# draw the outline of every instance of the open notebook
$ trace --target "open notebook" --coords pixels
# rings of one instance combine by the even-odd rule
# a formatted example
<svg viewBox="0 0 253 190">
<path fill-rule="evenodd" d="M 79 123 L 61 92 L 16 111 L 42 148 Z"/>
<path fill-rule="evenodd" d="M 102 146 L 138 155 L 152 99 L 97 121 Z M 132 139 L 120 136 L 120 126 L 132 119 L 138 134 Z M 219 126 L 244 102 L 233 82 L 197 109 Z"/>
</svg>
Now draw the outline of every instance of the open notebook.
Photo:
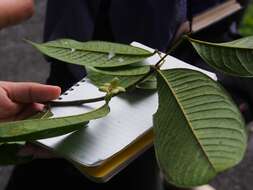
<svg viewBox="0 0 253 190">
<path fill-rule="evenodd" d="M 39 144 L 47 148 L 51 149 L 56 153 L 72 162 L 78 169 L 91 179 L 98 182 L 103 182 L 107 181 L 118 172 L 130 163 L 134 159 L 152 145 L 152 115 L 156 112 L 158 105 L 158 97 L 157 93 L 137 90 L 128 94 L 113 98 L 110 103 L 111 111 L 108 116 L 90 122 L 87 127 L 73 133 L 53 138 L 38 141 Z M 94 97 L 99 97 L 104 94 L 101 92 L 85 78 L 75 85 L 69 90 L 61 96 L 61 100 L 58 101 L 86 99 Z M 55 118 L 67 115 L 73 115 L 83 113 L 95 108 L 103 104 L 103 102 L 99 102 L 73 107 L 59 107 L 51 108 Z M 168 56 L 162 69 L 173 68 L 188 68 L 201 71 L 205 73 L 214 79 L 217 79 L 214 74 L 189 65 L 173 57 Z M 155 64 L 160 58 L 157 54 L 145 61 L 146 64 Z M 131 45 L 153 51 L 153 50 L 141 44 L 135 42 Z"/>
</svg>

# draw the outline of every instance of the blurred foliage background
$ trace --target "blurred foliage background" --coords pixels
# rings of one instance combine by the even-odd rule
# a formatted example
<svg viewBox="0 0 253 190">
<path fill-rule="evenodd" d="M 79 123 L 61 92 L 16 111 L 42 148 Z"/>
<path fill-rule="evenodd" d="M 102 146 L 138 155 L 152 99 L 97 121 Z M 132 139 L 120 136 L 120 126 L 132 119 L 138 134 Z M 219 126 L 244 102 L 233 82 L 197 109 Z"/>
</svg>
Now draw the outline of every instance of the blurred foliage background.
<svg viewBox="0 0 253 190">
<path fill-rule="evenodd" d="M 251 2 L 249 4 L 248 8 L 247 8 L 244 16 L 240 26 L 239 31 L 242 36 L 246 36 L 253 35 L 253 1 L 251 0 Z"/>
</svg>

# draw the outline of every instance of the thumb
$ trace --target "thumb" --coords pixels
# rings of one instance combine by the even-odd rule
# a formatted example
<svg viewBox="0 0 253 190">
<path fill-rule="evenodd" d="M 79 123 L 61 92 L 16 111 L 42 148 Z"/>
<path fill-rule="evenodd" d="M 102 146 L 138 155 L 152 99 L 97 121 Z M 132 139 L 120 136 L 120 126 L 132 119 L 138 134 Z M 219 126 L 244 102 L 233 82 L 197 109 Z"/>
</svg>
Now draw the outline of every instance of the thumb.
<svg viewBox="0 0 253 190">
<path fill-rule="evenodd" d="M 0 85 L 7 93 L 9 97 L 13 102 L 24 103 L 41 102 L 45 102 L 56 99 L 60 96 L 61 91 L 60 87 L 47 85 L 40 84 L 36 83 L 24 82 L 14 83 L 16 82 L 1 82 Z"/>
<path fill-rule="evenodd" d="M 0 0 L 0 11 L 1 9 L 0 16 L 0 28 L 10 25 L 18 23 L 23 20 L 25 20 L 33 15 L 34 9 L 34 4 L 33 0 Z"/>
</svg>

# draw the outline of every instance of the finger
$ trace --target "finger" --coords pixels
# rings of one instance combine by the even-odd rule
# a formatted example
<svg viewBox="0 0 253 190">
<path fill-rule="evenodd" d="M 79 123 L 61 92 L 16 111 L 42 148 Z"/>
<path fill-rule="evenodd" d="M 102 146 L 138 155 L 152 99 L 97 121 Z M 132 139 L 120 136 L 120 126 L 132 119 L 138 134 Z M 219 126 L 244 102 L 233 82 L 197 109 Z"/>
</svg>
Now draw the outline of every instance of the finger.
<svg viewBox="0 0 253 190">
<path fill-rule="evenodd" d="M 5 89 L 7 93 L 11 100 L 16 102 L 23 103 L 42 102 L 46 102 L 58 98 L 61 92 L 61 91 L 60 87 L 54 86 L 46 85 L 35 83 L 26 82 L 22 83 L 6 82 L 2 82 L 1 81 L 0 86 Z"/>
<path fill-rule="evenodd" d="M 18 104 L 10 100 L 6 91 L 2 88 L 0 88 L 0 119 L 3 119 L 1 121 L 10 117 L 13 117 L 23 109 L 23 104 Z"/>
<path fill-rule="evenodd" d="M 22 110 L 22 111 L 15 116 L 16 117 L 12 119 L 14 120 L 22 120 L 27 118 L 43 110 L 45 106 L 42 104 L 37 103 L 33 103 L 28 105 Z"/>
<path fill-rule="evenodd" d="M 12 25 L 20 22 L 27 19 L 33 15 L 34 11 L 34 4 L 33 0 L 0 0 L 0 28 L 10 25 Z"/>
<path fill-rule="evenodd" d="M 4 114 L 2 116 L 0 111 L 1 118 L 0 116 L 0 122 L 5 122 L 21 120 L 25 119 L 43 110 L 45 106 L 46 105 L 36 103 L 32 103 L 34 104 L 24 105 L 19 107 L 20 109 L 20 111 L 15 113 L 13 112 L 9 112 L 8 110 L 8 114 Z M 1 111 L 1 107 L 0 105 L 0 109 Z"/>
</svg>

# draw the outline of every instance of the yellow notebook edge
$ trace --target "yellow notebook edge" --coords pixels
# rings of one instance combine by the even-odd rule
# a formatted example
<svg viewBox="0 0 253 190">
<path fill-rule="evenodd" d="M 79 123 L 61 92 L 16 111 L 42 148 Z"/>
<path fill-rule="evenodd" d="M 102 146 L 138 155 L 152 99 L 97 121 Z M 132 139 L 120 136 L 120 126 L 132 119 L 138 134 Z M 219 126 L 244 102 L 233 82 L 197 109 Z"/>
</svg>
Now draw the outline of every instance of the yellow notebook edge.
<svg viewBox="0 0 253 190">
<path fill-rule="evenodd" d="M 72 162 L 75 167 L 88 178 L 93 181 L 103 183 L 108 181 L 114 176 L 122 170 L 134 160 L 148 149 L 153 145 L 153 131 L 154 130 L 150 129 L 140 137 L 124 149 L 100 165 L 95 167 L 87 167 L 83 165 L 81 165 L 75 162 Z"/>
<path fill-rule="evenodd" d="M 127 166 L 134 160 L 143 153 L 150 148 L 153 144 L 153 130 L 152 128 L 139 137 L 125 148 L 105 161 L 101 164 L 97 166 L 86 166 L 78 163 L 78 162 L 66 157 L 66 155 L 55 152 L 55 150 L 37 141 L 30 142 L 32 143 L 32 144 L 40 146 L 52 152 L 52 154 L 56 156 L 57 157 L 63 158 L 67 160 L 71 163 L 83 174 L 89 179 L 95 182 L 100 183 L 104 183 L 108 181 Z"/>
</svg>

